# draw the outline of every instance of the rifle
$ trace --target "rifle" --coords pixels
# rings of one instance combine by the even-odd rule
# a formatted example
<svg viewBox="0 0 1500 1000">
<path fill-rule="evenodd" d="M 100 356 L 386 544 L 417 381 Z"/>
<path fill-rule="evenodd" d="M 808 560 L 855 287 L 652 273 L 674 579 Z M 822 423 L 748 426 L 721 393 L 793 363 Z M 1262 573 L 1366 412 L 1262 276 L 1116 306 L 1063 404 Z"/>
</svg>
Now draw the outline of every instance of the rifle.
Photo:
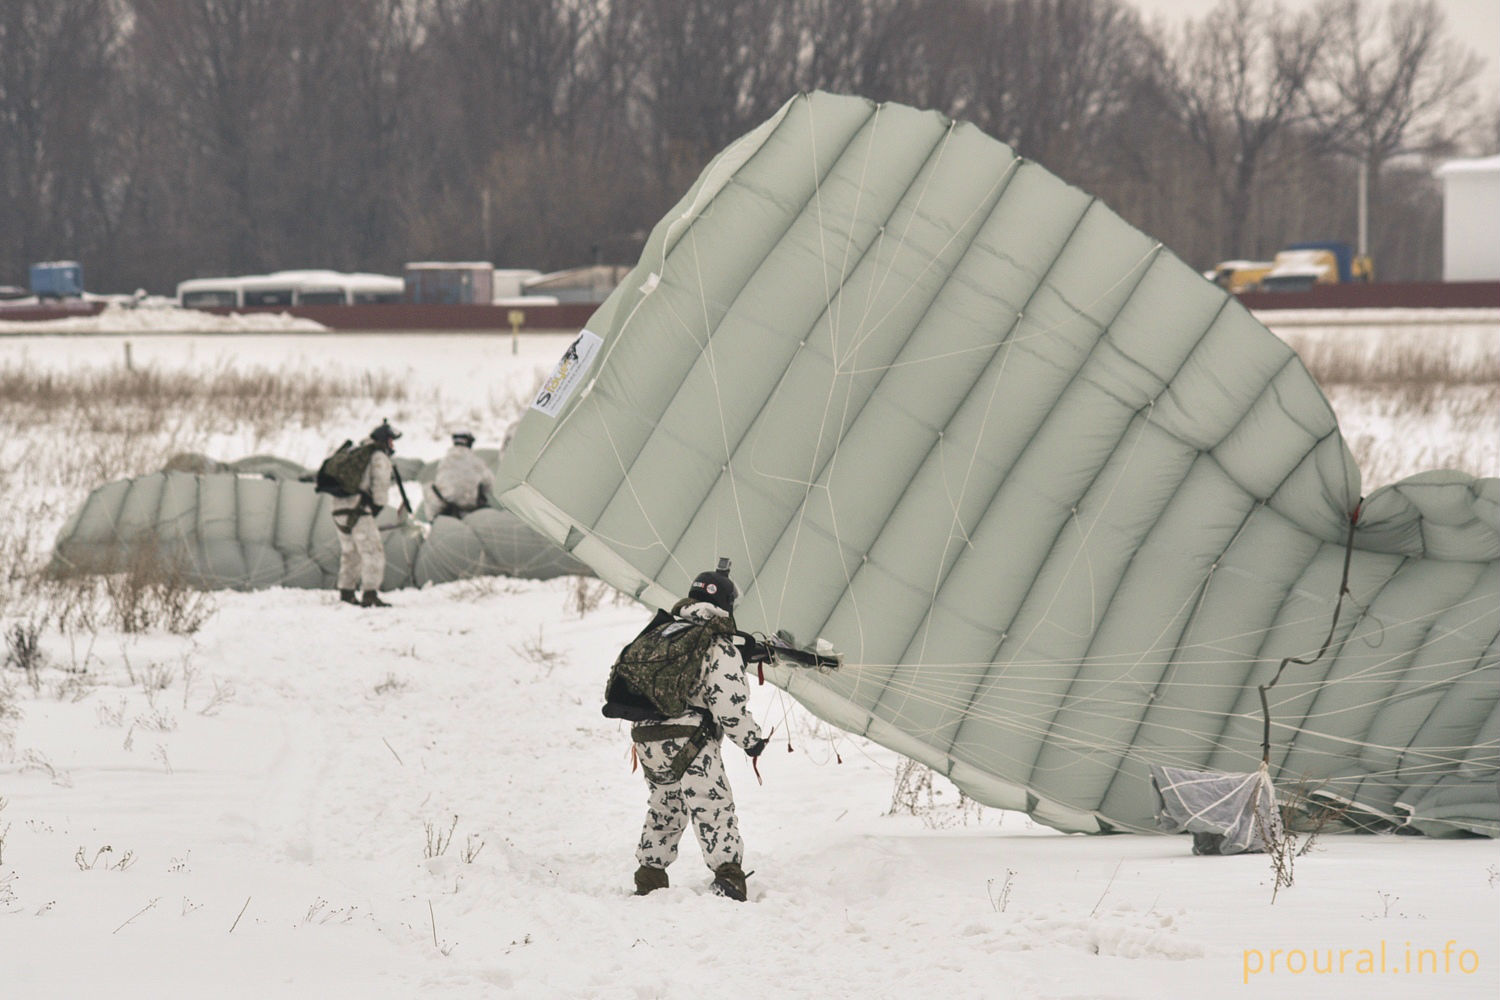
<svg viewBox="0 0 1500 1000">
<path fill-rule="evenodd" d="M 775 635 L 765 636 L 735 631 L 732 635 L 732 641 L 739 650 L 746 665 L 780 662 L 786 665 L 830 670 L 840 668 L 842 657 L 830 647 L 826 650 L 801 648 L 797 646 L 792 636 L 784 630 L 779 630 Z"/>
<path fill-rule="evenodd" d="M 392 461 L 392 473 L 402 499 L 404 509 L 409 513 L 414 513 L 407 496 L 402 478 L 397 467 Z"/>
</svg>

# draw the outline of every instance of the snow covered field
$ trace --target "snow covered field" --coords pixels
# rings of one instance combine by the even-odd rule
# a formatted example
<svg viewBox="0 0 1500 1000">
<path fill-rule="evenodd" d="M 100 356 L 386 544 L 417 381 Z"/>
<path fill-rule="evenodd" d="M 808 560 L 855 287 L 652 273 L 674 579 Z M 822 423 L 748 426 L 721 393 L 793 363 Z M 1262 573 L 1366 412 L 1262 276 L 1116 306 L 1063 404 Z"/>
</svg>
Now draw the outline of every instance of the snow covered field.
<svg viewBox="0 0 1500 1000">
<path fill-rule="evenodd" d="M 974 807 L 941 780 L 897 794 L 898 755 L 818 723 L 772 686 L 755 688 L 753 712 L 777 732 L 757 780 L 741 754 L 726 752 L 753 875 L 749 905 L 711 896 L 695 843 L 685 842 L 668 891 L 639 900 L 628 893 L 646 786 L 631 770 L 626 729 L 598 714 L 608 664 L 647 616 L 594 583 L 489 579 L 390 594 L 391 611 L 345 608 L 329 593 L 286 590 L 210 595 L 211 614 L 196 632 L 43 629 L 38 672 L 0 671 L 0 859 L 0 996 L 11 997 L 943 997 L 1492 996 L 1500 959 L 1500 843 L 1323 834 L 1296 864 L 1294 885 L 1273 898 L 1266 857 L 1192 858 L 1187 837 L 1064 836 L 1014 814 Z M 380 404 L 351 400 L 320 425 L 180 421 L 129 434 L 29 421 L 0 399 L 0 504 L 26 518 L 0 534 L 36 536 L 21 562 L 34 561 L 84 494 L 52 472 L 80 448 L 114 477 L 153 471 L 178 450 L 234 460 L 259 451 L 314 465 L 332 445 L 387 418 L 405 430 L 398 453 L 437 459 L 460 423 L 491 447 L 567 341 L 543 336 L 506 337 L 251 333 L 220 337 L 142 332 L 138 337 L 0 336 L 0 373 L 120 368 L 157 371 L 288 370 L 352 380 L 369 373 L 405 383 L 406 397 Z M 1425 346 L 1495 375 L 1455 389 L 1328 388 L 1371 488 L 1432 466 L 1432 454 L 1477 475 L 1500 475 L 1500 319 L 1424 334 Z M 14 583 L 0 617 L 6 633 L 40 612 Z M 1348 333 L 1306 328 L 1286 334 L 1300 346 Z"/>
</svg>

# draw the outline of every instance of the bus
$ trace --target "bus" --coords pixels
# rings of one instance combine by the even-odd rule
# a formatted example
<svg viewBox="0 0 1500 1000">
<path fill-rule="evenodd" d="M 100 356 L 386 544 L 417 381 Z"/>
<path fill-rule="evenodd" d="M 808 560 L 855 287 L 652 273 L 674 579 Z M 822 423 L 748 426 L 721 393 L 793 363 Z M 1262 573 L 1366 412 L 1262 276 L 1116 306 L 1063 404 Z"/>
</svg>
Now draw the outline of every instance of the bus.
<svg viewBox="0 0 1500 1000">
<path fill-rule="evenodd" d="M 270 274 L 235 277 L 188 279 L 177 286 L 178 306 L 191 309 L 300 306 L 305 305 L 351 305 L 402 302 L 406 285 L 401 277 L 362 273 L 345 273 L 323 270 L 289 270 Z"/>
</svg>

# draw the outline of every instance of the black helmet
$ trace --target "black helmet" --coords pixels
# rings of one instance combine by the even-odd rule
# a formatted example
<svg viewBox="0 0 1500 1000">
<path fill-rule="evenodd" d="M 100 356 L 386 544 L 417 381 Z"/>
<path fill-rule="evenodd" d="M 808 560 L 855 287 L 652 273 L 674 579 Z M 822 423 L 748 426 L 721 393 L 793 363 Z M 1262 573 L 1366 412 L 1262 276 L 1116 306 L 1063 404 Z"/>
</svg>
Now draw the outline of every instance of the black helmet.
<svg viewBox="0 0 1500 1000">
<path fill-rule="evenodd" d="M 388 421 L 384 421 L 370 433 L 371 440 L 384 447 L 389 447 L 395 439 L 401 437 L 401 433 L 390 425 Z"/>
<path fill-rule="evenodd" d="M 732 613 L 738 595 L 736 586 L 729 577 L 730 567 L 730 559 L 721 556 L 716 569 L 698 574 L 691 585 L 688 594 L 689 598 L 713 604 L 725 612 Z"/>
<path fill-rule="evenodd" d="M 456 445 L 472 448 L 475 441 L 475 436 L 471 433 L 467 431 L 460 431 L 452 434 L 452 441 Z"/>
</svg>

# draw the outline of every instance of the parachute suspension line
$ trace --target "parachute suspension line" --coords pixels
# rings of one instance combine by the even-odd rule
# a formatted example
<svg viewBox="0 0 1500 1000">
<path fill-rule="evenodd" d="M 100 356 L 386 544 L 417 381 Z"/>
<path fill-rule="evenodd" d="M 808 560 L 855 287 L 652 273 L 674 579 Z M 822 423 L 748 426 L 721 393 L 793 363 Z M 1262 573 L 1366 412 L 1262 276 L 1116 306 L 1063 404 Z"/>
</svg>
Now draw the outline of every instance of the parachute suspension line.
<svg viewBox="0 0 1500 1000">
<path fill-rule="evenodd" d="M 690 228 L 688 239 L 701 314 L 697 322 L 690 321 L 669 304 L 669 310 L 685 334 L 697 343 L 700 356 L 704 357 L 717 397 L 719 392 L 717 368 L 711 350 L 712 332 L 708 316 L 708 299 L 704 291 L 702 260 L 696 241 L 696 228 Z M 606 348 L 598 369 L 602 371 L 615 347 L 624 340 L 625 330 L 649 294 L 658 288 L 660 275 L 665 272 L 671 226 L 695 219 L 707 191 L 712 190 L 709 200 L 717 196 L 723 185 L 710 184 L 711 172 L 700 185 L 692 205 L 669 223 L 669 231 L 663 240 L 661 266 L 643 290 L 643 294 Z M 656 544 L 660 545 L 668 560 L 686 576 L 691 576 L 689 569 L 682 564 L 641 501 L 631 477 L 631 463 L 627 464 L 611 434 L 608 439 L 622 477 L 623 488 L 628 488 L 643 519 L 648 525 Z M 750 138 L 746 135 L 717 160 L 721 164 L 730 164 L 730 176 L 743 164 L 731 161 L 728 153 Z M 744 521 L 740 508 L 736 485 L 732 474 L 729 478 L 733 501 L 743 533 Z M 549 440 L 557 435 L 563 423 L 573 414 L 569 411 L 549 435 Z M 815 197 L 820 192 L 821 184 L 814 159 L 814 178 Z M 721 431 L 724 431 L 722 396 L 718 396 L 718 409 Z M 726 457 L 729 452 L 726 433 L 722 435 Z M 742 539 L 746 553 L 751 549 L 747 540 Z M 758 575 L 757 568 L 751 565 L 752 576 Z M 777 116 L 778 127 L 783 116 Z M 807 101 L 807 95 L 802 93 L 801 98 Z M 701 327 L 701 337 L 696 331 Z M 809 115 L 810 124 L 814 116 Z"/>
<path fill-rule="evenodd" d="M 1181 634 L 1185 637 L 1189 634 L 1206 598 L 1208 589 L 1224 557 L 1244 531 L 1256 513 L 1266 506 L 1267 500 L 1259 499 L 1246 514 L 1209 569 L 1198 586 L 1193 606 L 1189 613 Z M 1167 685 L 1177 683 L 1174 679 L 1179 667 L 1184 661 L 1177 657 L 1170 657 L 1166 671 L 1159 681 L 1149 699 L 1154 702 L 1160 690 Z M 1263 634 L 1270 629 L 1264 629 Z"/>
<path fill-rule="evenodd" d="M 695 266 L 699 277 L 700 301 L 703 312 L 704 341 L 700 352 L 710 373 L 710 382 L 712 386 L 724 460 L 720 474 L 727 482 L 736 523 L 739 527 L 739 547 L 748 554 L 752 550 L 745 526 L 745 520 L 735 475 L 733 450 L 730 444 L 718 366 L 707 311 L 706 297 L 703 293 L 701 258 L 697 253 L 696 230 L 689 232 L 693 243 Z M 716 504 L 714 530 L 716 553 L 725 551 L 721 544 L 719 511 Z M 752 564 L 750 568 L 752 581 L 757 574 L 758 568 Z"/>
<path fill-rule="evenodd" d="M 1071 522 L 1079 533 L 1079 543 L 1062 572 L 1054 590 L 1029 631 L 1020 640 L 1022 646 L 1028 645 L 1042 625 L 1053 624 L 1052 612 L 1058 600 L 1063 597 L 1065 587 L 1078 561 L 1088 550 L 1087 542 L 1101 517 L 1096 516 L 1094 525 L 1085 530 L 1081 525 L 1077 501 L 1071 505 Z M 1148 402 L 1143 415 L 1139 409 L 1125 424 L 1120 433 L 1122 442 L 1128 437 L 1132 425 L 1139 422 L 1139 430 L 1124 457 L 1122 467 L 1116 472 L 1100 507 L 1101 516 L 1124 481 L 1124 470 L 1129 467 L 1151 424 L 1155 402 L 1155 397 Z M 1140 286 L 1162 248 L 1162 244 L 1156 243 L 1148 253 L 1134 263 L 1116 283 L 1116 288 L 1129 276 L 1138 272 L 1131 291 L 1123 301 L 1127 302 Z M 1099 335 L 1070 379 L 1070 384 L 1079 379 L 1090 358 L 1106 339 L 1111 325 L 1124 307 L 1123 302 L 1118 311 L 1100 328 Z M 1096 612 L 1094 605 L 1095 590 L 1092 580 L 1092 567 L 1088 566 L 1090 577 L 1088 588 L 1090 600 L 1090 623 L 1087 635 L 1094 635 L 1097 627 Z M 1089 484 L 1089 490 L 1109 468 L 1109 463 L 1105 462 L 1098 468 Z M 1068 695 L 1056 705 L 1059 712 L 1068 706 L 1063 703 L 1077 684 L 1076 676 L 1068 685 Z M 1054 551 L 1063 535 L 1060 527 L 1052 543 Z M 1141 650 L 1141 658 L 1133 667 L 1139 667 L 1148 650 Z M 1086 207 L 1078 222 L 1089 214 Z M 1038 580 L 1045 567 L 1045 563 L 1038 571 Z M 997 642 L 995 649 L 997 655 L 1001 644 Z M 1090 208 L 1098 199 L 1090 199 Z M 1064 633 L 1070 630 L 1057 625 Z M 1111 458 L 1116 449 L 1111 448 Z"/>
<path fill-rule="evenodd" d="M 990 358 L 980 375 L 969 387 L 970 393 L 983 377 L 993 370 L 993 377 L 979 425 L 981 429 L 972 449 L 955 499 L 948 493 L 953 516 L 942 552 L 938 556 L 926 612 L 905 645 L 909 648 L 920 638 L 917 657 L 924 655 L 931 628 L 932 610 L 945 582 L 959 558 L 948 559 L 956 535 L 962 537 L 964 546 L 972 545 L 972 531 L 994 503 L 1000 485 L 991 492 L 989 499 L 978 511 L 975 526 L 963 525 L 960 508 L 970 489 L 970 484 L 984 441 L 985 429 L 991 426 L 991 418 L 1016 337 L 1027 310 L 1056 267 L 1095 201 L 1089 198 L 1055 255 L 1041 274 L 1001 339 L 994 344 Z M 1006 188 L 1025 160 L 1018 154 L 1015 159 L 1015 169 L 1006 174 Z M 933 446 L 945 460 L 947 455 L 941 451 L 943 440 L 941 435 Z"/>
<path fill-rule="evenodd" d="M 1354 535 L 1360 512 L 1361 498 L 1350 515 L 1346 540 L 1344 561 L 1339 593 L 1335 605 L 1328 634 L 1317 654 L 1310 659 L 1304 660 L 1291 657 L 1283 658 L 1270 682 L 1258 686 L 1263 715 L 1262 764 L 1268 764 L 1270 752 L 1270 711 L 1266 692 L 1277 683 L 1288 664 L 1309 665 L 1318 661 L 1327 651 L 1335 633 L 1343 601 L 1349 590 L 1348 585 Z"/>
<path fill-rule="evenodd" d="M 873 281 L 867 294 L 865 310 L 853 332 L 853 338 L 842 357 L 835 353 L 835 367 L 850 375 L 856 370 L 852 366 L 852 360 L 864 344 L 916 287 L 915 278 L 906 280 L 904 289 L 883 315 L 871 322 L 870 309 L 880 292 L 886 287 L 895 271 L 898 252 L 907 246 L 909 234 L 930 189 L 938 167 L 944 160 L 956 123 L 950 121 L 935 149 L 924 160 L 922 168 L 926 175 L 891 254 L 886 259 L 886 266 L 877 283 Z M 957 239 L 960 226 L 937 251 L 929 255 L 921 273 L 931 271 L 938 256 Z M 978 210 L 977 205 L 965 220 L 970 221 Z"/>
<path fill-rule="evenodd" d="M 861 181 L 848 222 L 844 261 L 841 266 L 836 287 L 830 284 L 828 263 L 827 228 L 824 219 L 821 178 L 823 174 L 816 157 L 817 146 L 814 116 L 809 115 L 814 190 L 813 201 L 824 293 L 822 318 L 828 327 L 831 376 L 837 376 L 840 355 L 842 292 L 847 280 L 848 259 L 856 228 L 855 224 L 864 189 L 863 181 L 866 176 L 875 145 L 874 134 L 878 127 L 883 104 L 877 104 L 868 122 L 869 130 L 860 169 Z M 819 448 L 815 446 L 808 453 L 809 468 L 804 476 L 802 500 L 795 515 L 796 529 L 793 533 L 789 564 L 795 564 L 795 553 L 816 481 Z M 815 442 L 822 443 L 829 431 L 830 415 L 836 391 L 836 377 L 831 377 Z M 777 598 L 777 618 L 784 607 L 793 576 L 789 573 L 783 580 L 781 593 Z M 846 565 L 843 569 L 847 589 L 850 573 Z M 884 236 L 883 228 L 876 238 L 877 244 Z M 838 528 L 835 522 L 832 526 L 837 542 Z M 830 459 L 838 453 L 836 441 Z"/>
<path fill-rule="evenodd" d="M 877 392 L 880 384 L 898 365 L 888 362 L 877 367 L 859 368 L 852 366 L 854 356 L 917 287 L 917 281 L 911 280 L 882 316 L 871 323 L 868 303 L 875 297 L 872 291 L 852 345 L 841 364 L 848 378 L 840 427 L 849 428 Z M 983 219 L 992 215 L 1014 175 L 1018 158 L 1013 158 L 1004 170 L 998 172 L 988 188 L 939 248 L 928 254 L 921 274 L 931 273 L 940 257 L 956 244 L 965 230 L 970 233 L 958 259 L 962 261 L 973 247 L 983 228 Z M 906 226 L 898 236 L 896 246 L 888 256 L 885 269 L 879 280 L 879 288 L 884 288 L 895 270 L 897 255 L 907 244 L 908 234 L 950 144 L 957 122 L 950 121 L 940 142 L 923 162 L 924 181 L 909 212 Z M 878 373 L 877 379 L 851 418 L 850 413 L 854 374 Z M 857 630 L 862 636 L 863 628 L 858 596 L 852 587 L 852 578 L 859 568 L 843 566 L 845 585 Z M 920 326 L 952 279 L 952 272 L 944 276 L 913 326 L 914 331 Z M 830 506 L 830 523 L 840 551 L 845 547 L 838 527 L 836 510 Z M 838 459 L 837 442 L 823 474 L 831 479 Z M 929 450 L 940 448 L 940 434 Z M 925 357 L 917 362 L 933 360 Z"/>
<path fill-rule="evenodd" d="M 851 346 L 845 348 L 841 343 L 844 339 L 841 317 L 836 323 L 832 306 L 835 299 L 841 302 L 846 276 L 841 273 L 839 289 L 831 291 L 827 284 L 827 249 L 822 237 L 825 227 L 822 220 L 821 184 L 817 179 L 821 174 L 815 174 L 815 199 L 825 284 L 825 315 L 829 317 L 829 333 L 832 370 L 816 440 L 821 443 L 829 433 L 832 413 L 838 393 L 837 375 L 850 373 L 847 362 L 867 338 L 860 335 L 867 321 L 874 291 L 884 286 L 894 268 L 896 253 L 905 245 L 907 232 L 901 233 L 889 258 L 885 274 L 871 284 L 872 291 L 867 299 L 865 310 L 853 332 Z M 807 516 L 810 496 L 820 477 L 819 450 L 815 447 L 808 456 L 809 466 L 804 482 L 804 497 L 794 518 L 796 526 L 792 533 L 791 549 L 793 562 L 804 521 Z M 822 462 L 821 469 L 830 476 L 837 461 L 838 442 L 842 435 L 842 428 L 849 425 L 848 416 L 853 385 L 852 379 L 846 379 L 840 422 L 828 458 Z M 849 586 L 857 569 L 841 564 L 846 593 L 850 594 L 856 632 L 863 633 L 862 620 L 856 597 Z M 924 168 L 936 157 L 940 163 L 952 131 L 951 121 L 940 143 L 923 159 Z M 908 231 L 931 182 L 933 171 L 928 171 L 926 180 L 908 217 Z M 840 552 L 845 547 L 839 529 L 834 506 L 829 504 L 830 526 Z M 874 148 L 873 135 L 866 145 L 861 171 L 867 170 Z M 876 234 L 875 244 L 883 245 L 887 231 L 883 225 Z M 851 216 L 847 227 L 852 241 L 857 216 Z M 784 584 L 779 606 L 784 605 L 786 589 L 791 583 L 789 576 Z M 876 116 L 881 108 L 877 105 Z M 897 202 L 898 208 L 904 199 Z"/>
<path fill-rule="evenodd" d="M 975 718 L 1016 733 L 1034 736 L 1047 736 L 1054 747 L 1083 756 L 1096 756 L 1102 752 L 1122 755 L 1129 752 L 1130 742 L 1124 739 L 1102 740 L 1085 729 L 1054 723 L 1045 726 L 1038 720 L 1050 716 L 1055 706 L 1051 700 L 1037 703 L 1035 713 L 1015 711 L 1024 705 L 1025 697 L 1014 693 L 1008 701 L 1011 711 L 982 710 L 974 713 Z M 1157 746 L 1157 755 L 1163 763 L 1171 763 L 1206 744 L 1211 749 L 1238 752 L 1238 744 L 1229 740 L 1218 730 L 1196 730 L 1185 727 L 1172 727 L 1175 731 L 1195 737 L 1201 742 L 1175 748 L 1170 745 Z M 1432 770 L 1462 762 L 1466 747 L 1426 747 L 1422 753 L 1426 764 L 1368 772 L 1366 778 L 1393 777 L 1401 770 L 1411 773 Z M 933 697 L 910 685 L 902 691 L 910 701 L 946 709 L 959 708 L 961 699 Z M 1408 749 L 1319 733 L 1344 747 L 1399 752 Z M 1333 761 L 1343 760 L 1348 751 L 1311 749 L 1304 752 Z M 1067 765 L 1059 764 L 1036 773 L 1063 770 Z M 1235 713 L 1232 717 L 1250 719 L 1249 714 Z M 1097 717 L 1087 711 L 1078 713 L 1085 718 Z M 1009 757 L 1012 763 L 1031 764 Z M 1294 732 L 1304 732 L 1303 727 L 1292 727 Z M 1099 718 L 1113 718 L 1107 714 L 1100 714 Z"/>
</svg>

